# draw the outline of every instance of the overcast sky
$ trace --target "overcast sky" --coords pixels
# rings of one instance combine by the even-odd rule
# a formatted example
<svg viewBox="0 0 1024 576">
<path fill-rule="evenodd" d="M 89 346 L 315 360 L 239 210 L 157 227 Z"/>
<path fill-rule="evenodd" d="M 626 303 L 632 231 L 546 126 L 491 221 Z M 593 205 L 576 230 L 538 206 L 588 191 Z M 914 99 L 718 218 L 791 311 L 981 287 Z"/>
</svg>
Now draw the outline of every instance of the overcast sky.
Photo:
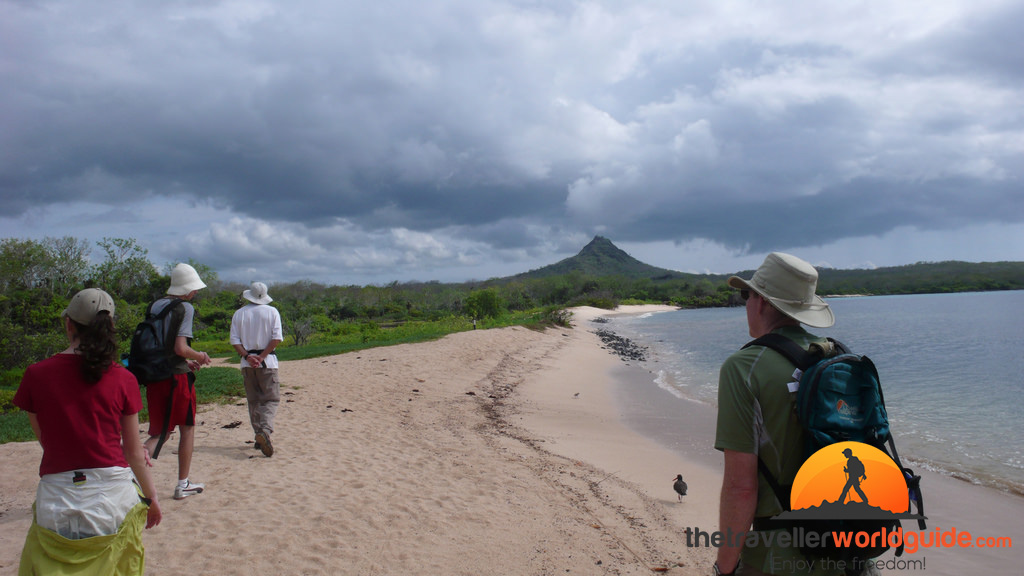
<svg viewBox="0 0 1024 576">
<path fill-rule="evenodd" d="M 999 0 L 741 1 L 375 0 L 57 2 L 42 0 L 0 0 L 0 238 L 135 238 L 156 265 L 192 259 L 215 268 L 223 280 L 278 282 L 306 279 L 331 284 L 381 284 L 393 281 L 484 279 L 532 270 L 573 255 L 598 233 L 646 263 L 681 271 L 726 273 L 755 268 L 772 249 L 791 252 L 820 265 L 849 268 L 945 260 L 1024 260 L 1024 2 Z"/>
</svg>

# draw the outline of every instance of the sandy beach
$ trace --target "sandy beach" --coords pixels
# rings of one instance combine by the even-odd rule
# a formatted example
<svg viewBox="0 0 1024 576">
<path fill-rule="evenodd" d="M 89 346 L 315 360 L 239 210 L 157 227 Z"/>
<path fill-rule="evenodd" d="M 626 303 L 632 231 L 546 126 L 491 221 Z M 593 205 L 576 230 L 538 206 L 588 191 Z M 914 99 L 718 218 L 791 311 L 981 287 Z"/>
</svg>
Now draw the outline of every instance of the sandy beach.
<svg viewBox="0 0 1024 576">
<path fill-rule="evenodd" d="M 714 420 L 712 407 L 658 399 L 656 387 L 645 395 L 624 394 L 651 375 L 603 349 L 591 319 L 603 315 L 657 311 L 666 307 L 627 307 L 614 312 L 577 308 L 573 328 L 539 332 L 519 327 L 458 333 L 434 342 L 394 346 L 281 364 L 283 401 L 277 419 L 274 457 L 265 459 L 253 446 L 244 401 L 200 408 L 192 479 L 206 483 L 207 492 L 178 502 L 172 499 L 177 463 L 169 452 L 154 464 L 164 514 L 163 524 L 144 533 L 148 575 L 306 574 L 543 575 L 566 574 L 709 574 L 714 550 L 686 547 L 684 528 L 715 529 L 722 466 L 710 447 Z M 931 527 L 966 529 L 983 536 L 1020 536 L 1021 499 L 948 479 L 925 477 Z M 35 442 L 0 445 L 0 573 L 14 573 L 31 516 L 41 449 Z M 927 550 L 927 574 L 1016 573 L 1022 556 L 1013 550 Z M 621 407 L 633 397 L 637 403 L 650 403 L 650 420 L 630 416 Z M 672 478 L 681 472 L 691 487 L 682 504 L 671 489 Z"/>
</svg>

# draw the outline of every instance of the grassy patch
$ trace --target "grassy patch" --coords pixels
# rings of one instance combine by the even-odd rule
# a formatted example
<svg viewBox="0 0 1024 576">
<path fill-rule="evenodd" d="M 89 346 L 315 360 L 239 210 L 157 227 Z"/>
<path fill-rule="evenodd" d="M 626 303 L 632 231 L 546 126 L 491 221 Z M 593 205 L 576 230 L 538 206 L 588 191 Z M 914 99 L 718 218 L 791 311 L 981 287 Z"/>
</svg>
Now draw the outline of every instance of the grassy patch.
<svg viewBox="0 0 1024 576">
<path fill-rule="evenodd" d="M 244 386 L 240 370 L 226 367 L 212 367 L 202 369 L 197 375 L 196 383 L 197 399 L 200 404 L 219 403 L 229 402 L 236 398 L 245 396 Z M 0 411 L 0 444 L 9 442 L 30 441 L 36 440 L 29 423 L 27 414 L 12 406 L 12 411 Z M 140 422 L 148 422 L 149 416 L 145 392 L 143 388 L 142 393 L 143 407 L 139 414 Z M 13 396 L 13 391 L 0 390 L 0 406 L 5 395 Z"/>
<path fill-rule="evenodd" d="M 200 404 L 213 403 L 226 403 L 235 398 L 246 396 L 240 369 L 224 367 L 209 367 L 201 369 L 197 374 L 196 385 L 197 399 Z"/>
<path fill-rule="evenodd" d="M 27 413 L 20 411 L 15 412 L 0 414 L 0 443 L 30 441 L 35 441 L 36 439 L 29 422 Z"/>
</svg>

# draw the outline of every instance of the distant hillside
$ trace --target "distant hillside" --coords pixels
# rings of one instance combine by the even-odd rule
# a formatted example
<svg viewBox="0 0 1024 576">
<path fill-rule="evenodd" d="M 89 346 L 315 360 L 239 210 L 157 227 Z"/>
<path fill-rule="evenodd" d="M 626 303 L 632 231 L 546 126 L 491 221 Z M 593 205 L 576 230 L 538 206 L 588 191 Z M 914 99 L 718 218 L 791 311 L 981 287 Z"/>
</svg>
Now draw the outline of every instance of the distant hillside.
<svg viewBox="0 0 1024 576">
<path fill-rule="evenodd" d="M 696 275 L 683 273 L 648 265 L 634 258 L 616 246 L 609 239 L 596 235 L 577 255 L 544 267 L 514 276 L 513 279 L 537 279 L 569 274 L 574 272 L 593 277 L 621 276 L 630 279 L 646 279 L 661 280 L 691 278 L 696 278 Z"/>
<path fill-rule="evenodd" d="M 941 262 L 924 262 L 908 265 L 859 270 L 819 269 L 818 294 L 907 294 L 946 293 L 972 291 L 1024 290 L 1024 262 L 981 262 L 945 261 Z"/>
<path fill-rule="evenodd" d="M 975 263 L 955 261 L 925 262 L 901 266 L 867 269 L 842 270 L 829 268 L 819 268 L 818 293 L 824 295 L 852 295 L 911 294 L 1024 289 L 1024 262 L 987 262 Z M 591 278 L 624 278 L 634 281 L 652 281 L 658 285 L 669 284 L 723 286 L 730 274 L 695 274 L 679 272 L 648 265 L 634 258 L 603 237 L 597 235 L 577 255 L 547 266 L 511 277 L 493 279 L 498 284 L 514 280 L 541 280 L 573 274 Z M 753 269 L 733 273 L 748 279 L 753 273 Z"/>
</svg>

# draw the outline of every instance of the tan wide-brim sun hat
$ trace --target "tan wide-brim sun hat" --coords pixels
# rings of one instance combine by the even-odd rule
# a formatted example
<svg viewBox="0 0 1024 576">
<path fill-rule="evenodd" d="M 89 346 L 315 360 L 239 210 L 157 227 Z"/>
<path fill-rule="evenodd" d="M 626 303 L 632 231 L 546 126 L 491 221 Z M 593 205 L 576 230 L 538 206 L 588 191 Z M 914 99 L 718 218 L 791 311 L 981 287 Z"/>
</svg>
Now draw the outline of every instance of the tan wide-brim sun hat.
<svg viewBox="0 0 1024 576">
<path fill-rule="evenodd" d="M 768 255 L 749 281 L 736 276 L 729 277 L 728 285 L 737 289 L 750 289 L 766 299 L 776 308 L 791 318 L 813 327 L 824 328 L 832 326 L 835 320 L 833 313 L 828 304 L 816 294 L 818 274 L 815 268 L 807 262 L 795 256 L 779 252 L 773 252 Z"/>
<path fill-rule="evenodd" d="M 166 294 L 177 296 L 183 296 L 188 294 L 193 291 L 205 288 L 206 284 L 201 280 L 196 270 L 188 264 L 184 263 L 178 263 L 171 272 L 171 284 Z"/>
<path fill-rule="evenodd" d="M 241 296 L 246 299 L 255 304 L 268 304 L 274 300 L 269 296 L 267 286 L 261 282 L 253 282 L 250 289 L 245 290 Z"/>
<path fill-rule="evenodd" d="M 108 293 L 98 288 L 89 288 L 76 293 L 72 298 L 67 308 L 61 314 L 82 325 L 89 325 L 100 312 L 107 312 L 113 317 L 115 309 L 114 301 Z"/>
</svg>

